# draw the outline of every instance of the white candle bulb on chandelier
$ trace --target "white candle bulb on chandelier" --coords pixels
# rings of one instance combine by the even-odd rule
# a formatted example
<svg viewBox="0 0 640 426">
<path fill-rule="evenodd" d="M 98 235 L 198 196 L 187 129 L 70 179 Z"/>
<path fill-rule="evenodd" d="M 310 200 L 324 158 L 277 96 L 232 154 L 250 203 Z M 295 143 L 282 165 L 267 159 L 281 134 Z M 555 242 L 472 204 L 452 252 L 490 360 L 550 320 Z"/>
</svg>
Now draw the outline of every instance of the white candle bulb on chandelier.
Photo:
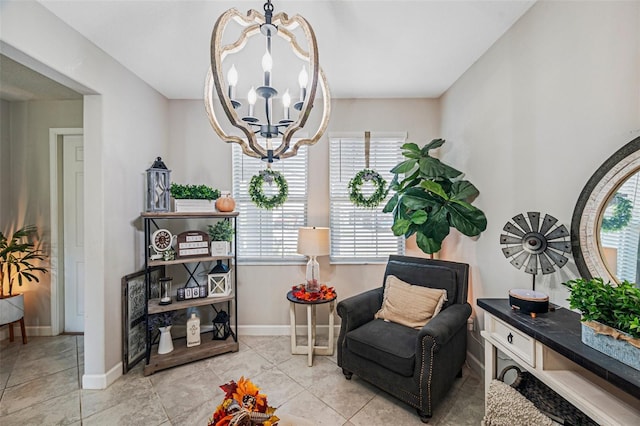
<svg viewBox="0 0 640 426">
<path fill-rule="evenodd" d="M 231 99 L 235 99 L 235 88 L 238 82 L 238 74 L 234 64 L 232 66 L 228 72 L 227 76 L 229 97 Z"/>
<path fill-rule="evenodd" d="M 257 94 L 253 86 L 252 86 L 248 94 L 247 98 L 249 105 L 248 117 L 253 117 L 254 111 L 254 107 L 257 100 Z"/>
<path fill-rule="evenodd" d="M 306 95 L 306 90 L 308 82 L 308 74 L 305 67 L 304 68 L 304 64 L 300 73 L 299 72 L 298 80 L 300 88 L 300 102 L 304 102 Z"/>
<path fill-rule="evenodd" d="M 271 85 L 271 72 L 273 64 L 273 62 L 272 57 L 268 51 L 267 51 L 262 58 L 262 66 L 264 73 L 264 85 L 268 87 Z"/>
<path fill-rule="evenodd" d="M 291 98 L 288 90 L 288 88 L 283 96 L 282 100 L 284 111 L 284 119 L 289 121 L 290 117 L 290 112 L 289 108 L 291 103 Z"/>
</svg>

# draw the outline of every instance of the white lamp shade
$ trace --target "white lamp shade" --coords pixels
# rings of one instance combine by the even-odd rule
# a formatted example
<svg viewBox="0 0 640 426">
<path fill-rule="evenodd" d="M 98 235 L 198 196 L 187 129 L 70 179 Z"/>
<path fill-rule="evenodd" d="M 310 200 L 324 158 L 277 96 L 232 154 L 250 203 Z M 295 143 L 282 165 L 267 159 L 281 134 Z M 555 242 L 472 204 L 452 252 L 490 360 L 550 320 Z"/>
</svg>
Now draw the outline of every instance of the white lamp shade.
<svg viewBox="0 0 640 426">
<path fill-rule="evenodd" d="M 310 256 L 322 256 L 330 254 L 330 229 L 322 227 L 303 227 L 298 229 L 298 236 L 297 253 Z"/>
</svg>

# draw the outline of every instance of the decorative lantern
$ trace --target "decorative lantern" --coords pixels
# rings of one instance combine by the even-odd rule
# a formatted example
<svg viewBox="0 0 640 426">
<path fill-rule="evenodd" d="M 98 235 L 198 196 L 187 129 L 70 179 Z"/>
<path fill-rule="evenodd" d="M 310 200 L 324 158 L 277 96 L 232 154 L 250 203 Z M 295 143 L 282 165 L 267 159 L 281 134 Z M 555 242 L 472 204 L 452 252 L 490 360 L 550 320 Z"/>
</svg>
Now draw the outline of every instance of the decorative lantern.
<svg viewBox="0 0 640 426">
<path fill-rule="evenodd" d="M 146 212 L 170 212 L 170 172 L 159 156 L 157 158 L 151 167 L 146 170 L 147 176 Z"/>
<path fill-rule="evenodd" d="M 171 294 L 172 277 L 164 277 L 159 279 L 160 293 L 160 300 L 159 305 L 167 305 L 172 303 Z"/>
<path fill-rule="evenodd" d="M 213 320 L 213 340 L 226 340 L 232 333 L 229 320 L 229 315 L 224 311 L 220 311 Z"/>
<path fill-rule="evenodd" d="M 207 276 L 208 278 L 208 297 L 213 297 L 211 298 L 229 296 L 232 290 L 231 281 L 231 273 L 229 267 L 218 260 L 216 265 L 212 269 Z"/>
</svg>

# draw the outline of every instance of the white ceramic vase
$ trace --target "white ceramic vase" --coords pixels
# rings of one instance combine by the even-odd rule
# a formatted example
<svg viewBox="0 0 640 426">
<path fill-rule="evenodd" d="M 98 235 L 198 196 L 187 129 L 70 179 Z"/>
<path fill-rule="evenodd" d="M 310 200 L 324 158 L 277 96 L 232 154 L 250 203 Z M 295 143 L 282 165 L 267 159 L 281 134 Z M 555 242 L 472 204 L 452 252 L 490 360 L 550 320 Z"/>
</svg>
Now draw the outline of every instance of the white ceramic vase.
<svg viewBox="0 0 640 426">
<path fill-rule="evenodd" d="M 167 326 L 165 327 L 159 327 L 160 335 L 160 339 L 158 347 L 158 354 L 163 355 L 161 354 L 166 354 L 172 352 L 174 348 L 170 331 L 172 326 Z"/>
<path fill-rule="evenodd" d="M 12 323 L 21 319 L 24 315 L 24 294 L 19 294 L 11 297 L 7 297 L 0 299 L 0 325 Z"/>
</svg>

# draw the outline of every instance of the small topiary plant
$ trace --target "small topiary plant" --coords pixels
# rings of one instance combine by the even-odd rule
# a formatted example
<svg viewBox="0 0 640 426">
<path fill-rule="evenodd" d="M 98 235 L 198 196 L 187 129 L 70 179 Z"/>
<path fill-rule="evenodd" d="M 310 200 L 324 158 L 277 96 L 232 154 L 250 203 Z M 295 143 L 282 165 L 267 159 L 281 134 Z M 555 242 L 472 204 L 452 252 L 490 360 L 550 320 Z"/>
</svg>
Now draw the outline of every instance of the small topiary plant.
<svg viewBox="0 0 640 426">
<path fill-rule="evenodd" d="M 192 185 L 188 184 L 184 185 L 180 184 L 172 183 L 170 189 L 171 196 L 175 199 L 195 199 L 214 200 L 220 197 L 220 192 L 218 189 L 214 189 L 206 185 Z"/>
<path fill-rule="evenodd" d="M 213 225 L 209 225 L 208 229 L 208 233 L 212 241 L 232 241 L 234 233 L 234 229 L 230 221 L 226 220 L 220 220 Z"/>
</svg>

